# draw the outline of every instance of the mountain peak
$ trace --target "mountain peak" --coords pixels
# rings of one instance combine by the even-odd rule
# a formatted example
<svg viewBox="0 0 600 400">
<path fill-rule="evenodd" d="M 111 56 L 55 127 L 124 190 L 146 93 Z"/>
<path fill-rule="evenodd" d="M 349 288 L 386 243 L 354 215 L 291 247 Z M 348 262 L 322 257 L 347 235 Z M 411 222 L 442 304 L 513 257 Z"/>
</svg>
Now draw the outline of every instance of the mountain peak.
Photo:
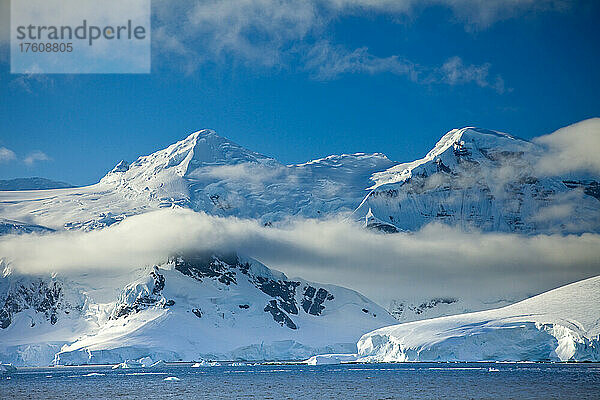
<svg viewBox="0 0 600 400">
<path fill-rule="evenodd" d="M 193 133 L 181 141 L 177 142 L 165 149 L 146 157 L 163 158 L 168 158 L 167 165 L 169 167 L 185 163 L 186 170 L 189 166 L 194 168 L 199 166 L 210 165 L 221 165 L 236 164 L 248 162 L 259 162 L 273 159 L 247 149 L 228 139 L 218 135 L 213 130 L 205 129 Z"/>
<path fill-rule="evenodd" d="M 417 168 L 432 162 L 438 163 L 449 156 L 461 157 L 468 154 L 486 152 L 493 149 L 511 152 L 528 151 L 535 151 L 536 145 L 524 139 L 501 132 L 477 127 L 469 126 L 450 130 L 440 138 L 434 147 L 423 158 L 410 162 L 398 164 L 386 170 L 374 174 L 373 179 L 375 183 L 371 188 L 372 189 L 385 184 L 404 181 L 412 176 L 412 172 Z"/>
<path fill-rule="evenodd" d="M 486 138 L 489 140 L 499 139 L 503 139 L 514 140 L 524 142 L 530 142 L 526 140 L 519 137 L 502 132 L 473 126 L 469 126 L 456 130 L 460 133 L 460 137 L 471 138 L 475 137 L 480 138 Z"/>
<path fill-rule="evenodd" d="M 113 173 L 122 172 L 126 172 L 129 168 L 129 164 L 127 161 L 123 160 L 122 160 L 110 171 Z"/>
</svg>

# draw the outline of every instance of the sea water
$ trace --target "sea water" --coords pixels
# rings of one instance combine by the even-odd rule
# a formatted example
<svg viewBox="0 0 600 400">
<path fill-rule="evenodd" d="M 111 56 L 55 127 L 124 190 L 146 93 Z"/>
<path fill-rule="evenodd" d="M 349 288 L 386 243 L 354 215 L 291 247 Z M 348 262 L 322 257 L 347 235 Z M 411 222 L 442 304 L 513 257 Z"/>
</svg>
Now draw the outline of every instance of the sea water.
<svg viewBox="0 0 600 400">
<path fill-rule="evenodd" d="M 219 365 L 194 368 L 189 364 L 168 365 L 157 368 L 112 369 L 108 366 L 25 368 L 8 375 L 0 375 L 0 399 L 161 399 L 209 398 L 230 399 L 248 398 L 263 399 L 361 399 L 365 398 L 386 399 L 461 399 L 466 398 L 481 399 L 600 399 L 600 363 L 569 364 L 555 363 L 425 363 L 379 364 L 353 364 L 312 366 L 302 365 L 260 365 L 223 363 Z"/>
</svg>

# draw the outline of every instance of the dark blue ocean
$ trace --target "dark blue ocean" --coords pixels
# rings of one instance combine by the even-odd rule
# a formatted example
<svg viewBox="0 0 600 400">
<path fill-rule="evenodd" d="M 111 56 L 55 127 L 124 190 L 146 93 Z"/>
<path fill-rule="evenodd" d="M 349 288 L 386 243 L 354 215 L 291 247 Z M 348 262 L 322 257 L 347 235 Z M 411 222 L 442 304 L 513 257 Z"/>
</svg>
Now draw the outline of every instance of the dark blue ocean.
<svg viewBox="0 0 600 400">
<path fill-rule="evenodd" d="M 158 369 L 143 369 L 113 370 L 106 366 L 21 369 L 10 375 L 1 376 L 0 399 L 186 399 L 216 398 L 221 399 L 425 399 L 600 399 L 600 364 L 536 364 L 492 363 L 411 363 L 407 364 L 354 364 L 317 366 L 295 365 L 229 365 L 195 368 L 185 365 L 166 366 Z"/>
</svg>

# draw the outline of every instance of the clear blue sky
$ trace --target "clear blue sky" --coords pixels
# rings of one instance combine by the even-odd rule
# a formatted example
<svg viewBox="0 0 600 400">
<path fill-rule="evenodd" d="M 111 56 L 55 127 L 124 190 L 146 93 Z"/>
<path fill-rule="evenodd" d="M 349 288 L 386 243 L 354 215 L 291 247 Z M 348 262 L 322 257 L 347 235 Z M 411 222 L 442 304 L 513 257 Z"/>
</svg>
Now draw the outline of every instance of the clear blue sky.
<svg viewBox="0 0 600 400">
<path fill-rule="evenodd" d="M 408 161 L 423 156 L 443 133 L 453 128 L 472 125 L 509 132 L 526 138 L 542 135 L 580 120 L 600 115 L 600 3 L 596 1 L 563 2 L 543 1 L 544 7 L 524 5 L 516 10 L 510 0 L 500 0 L 490 9 L 477 0 L 458 1 L 459 6 L 446 6 L 444 0 L 429 1 L 433 6 L 415 6 L 413 1 L 383 2 L 379 9 L 357 8 L 362 0 L 320 3 L 312 6 L 292 0 L 288 6 L 275 2 L 242 2 L 240 7 L 201 3 L 170 9 L 155 1 L 153 12 L 153 73 L 148 75 L 56 75 L 28 76 L 10 74 L 6 41 L 0 47 L 0 146 L 16 154 L 0 162 L 0 179 L 28 176 L 42 176 L 81 185 L 96 182 L 121 159 L 131 160 L 164 147 L 199 129 L 211 128 L 241 145 L 291 164 L 336 153 L 381 152 L 398 161 Z M 237 33 L 226 43 L 223 35 L 235 29 Z M 43 156 L 26 160 L 33 152 Z M 181 18 L 188 18 L 184 33 Z"/>
</svg>

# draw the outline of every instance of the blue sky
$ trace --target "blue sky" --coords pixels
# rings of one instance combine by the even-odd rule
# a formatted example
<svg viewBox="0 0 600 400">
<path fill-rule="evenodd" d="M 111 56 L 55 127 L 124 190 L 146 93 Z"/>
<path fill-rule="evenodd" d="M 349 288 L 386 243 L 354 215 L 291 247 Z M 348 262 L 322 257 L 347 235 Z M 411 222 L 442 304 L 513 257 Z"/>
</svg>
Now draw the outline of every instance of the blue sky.
<svg viewBox="0 0 600 400">
<path fill-rule="evenodd" d="M 466 0 L 384 0 L 375 3 L 364 0 L 241 0 L 237 2 L 193 1 L 174 4 L 158 0 L 153 3 L 153 74 L 145 75 L 10 75 L 6 33 L 0 40 L 0 179 L 28 176 L 41 176 L 83 185 L 96 182 L 121 159 L 131 160 L 166 146 L 199 129 L 210 128 L 244 146 L 290 164 L 337 153 L 382 152 L 397 161 L 407 161 L 423 156 L 443 133 L 455 127 L 474 125 L 532 138 L 586 118 L 600 116 L 600 3 L 594 1 Z M 6 11 L 0 24 L 7 26 Z M 6 10 L 6 0 L 1 0 L 0 7 Z"/>
</svg>

